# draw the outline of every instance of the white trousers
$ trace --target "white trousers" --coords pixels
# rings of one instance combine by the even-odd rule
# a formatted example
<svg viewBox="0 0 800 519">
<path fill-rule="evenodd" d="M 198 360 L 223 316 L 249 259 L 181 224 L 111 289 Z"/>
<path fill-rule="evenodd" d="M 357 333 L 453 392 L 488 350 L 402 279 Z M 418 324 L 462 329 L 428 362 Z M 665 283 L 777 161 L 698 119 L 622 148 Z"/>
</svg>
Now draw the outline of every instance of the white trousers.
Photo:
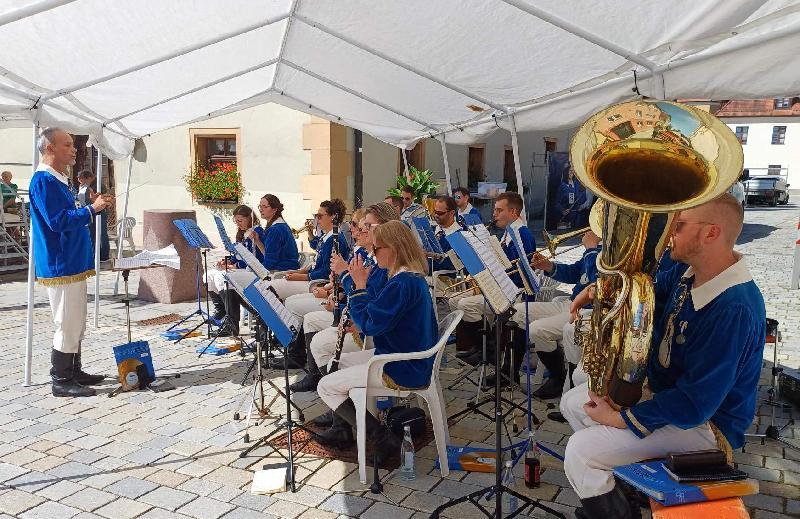
<svg viewBox="0 0 800 519">
<path fill-rule="evenodd" d="M 652 458 L 663 458 L 669 453 L 690 451 L 716 448 L 716 441 L 713 433 L 707 424 L 686 430 L 671 425 L 657 429 L 645 438 L 638 438 L 632 431 L 598 424 L 586 415 L 582 406 L 589 401 L 587 384 L 583 384 L 572 389 L 562 396 L 559 409 L 576 432 L 569 439 L 566 449 L 564 466 L 567 477 L 577 494 L 582 499 L 601 495 L 611 491 L 615 485 L 612 468 Z"/>
<path fill-rule="evenodd" d="M 318 332 L 312 339 L 310 346 L 313 358 L 318 366 L 327 366 L 335 353 L 338 331 L 336 327 L 330 326 Z M 351 333 L 347 333 L 344 338 L 342 352 L 342 356 L 349 353 L 361 351 L 361 347 L 357 346 Z"/>
<path fill-rule="evenodd" d="M 58 286 L 48 286 L 47 289 L 53 321 L 55 326 L 53 341 L 53 348 L 64 353 L 78 353 L 86 329 L 87 307 L 87 283 L 85 279 L 80 281 Z"/>
<path fill-rule="evenodd" d="M 289 281 L 283 278 L 281 279 L 272 280 L 271 285 L 275 290 L 278 295 L 279 299 L 284 300 L 290 296 L 297 294 L 309 293 L 309 289 L 310 281 Z"/>
<path fill-rule="evenodd" d="M 305 314 L 303 318 L 303 325 L 304 333 L 320 332 L 332 326 L 333 322 L 333 313 L 326 310 L 319 310 L 311 312 Z"/>
<path fill-rule="evenodd" d="M 204 274 L 206 283 L 207 282 L 209 291 L 217 293 L 225 289 L 226 286 L 224 276 L 225 271 L 214 268 L 209 268 L 206 274 Z"/>
<path fill-rule="evenodd" d="M 486 305 L 484 297 L 481 295 L 475 295 L 473 296 L 467 296 L 459 298 L 454 298 L 449 301 L 451 311 L 460 310 L 464 311 L 463 321 L 468 322 L 476 322 L 481 321 L 485 312 L 489 310 Z"/>
<path fill-rule="evenodd" d="M 569 322 L 569 315 L 570 299 L 565 296 L 559 296 L 548 302 L 532 302 L 528 303 L 529 336 L 535 351 L 548 352 L 554 352 L 562 338 L 564 325 Z M 516 311 L 511 319 L 524 329 L 526 314 L 525 303 L 519 303 L 514 305 Z"/>
<path fill-rule="evenodd" d="M 337 371 L 324 376 L 319 382 L 317 390 L 320 397 L 330 409 L 335 410 L 349 398 L 349 390 L 355 387 L 366 387 L 367 363 L 374 354 L 374 349 L 343 353 Z"/>
<path fill-rule="evenodd" d="M 286 308 L 302 321 L 306 314 L 324 309 L 321 304 L 327 301 L 323 298 L 318 298 L 307 291 L 306 293 L 292 295 L 286 298 L 284 301 Z"/>
</svg>

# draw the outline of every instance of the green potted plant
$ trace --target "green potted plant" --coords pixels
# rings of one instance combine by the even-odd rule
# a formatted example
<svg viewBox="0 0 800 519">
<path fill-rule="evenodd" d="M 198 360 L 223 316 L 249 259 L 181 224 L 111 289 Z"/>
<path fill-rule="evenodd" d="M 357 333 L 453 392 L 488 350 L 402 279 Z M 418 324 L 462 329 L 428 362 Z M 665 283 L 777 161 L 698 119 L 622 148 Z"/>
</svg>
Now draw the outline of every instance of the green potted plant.
<svg viewBox="0 0 800 519">
<path fill-rule="evenodd" d="M 223 205 L 239 203 L 245 191 L 235 162 L 215 162 L 207 165 L 195 164 L 189 175 L 185 177 L 187 188 L 195 200 L 202 204 L 219 204 Z"/>
<path fill-rule="evenodd" d="M 407 179 L 404 175 L 398 175 L 396 179 L 397 187 L 387 189 L 388 194 L 394 196 L 401 196 L 401 189 L 406 186 L 411 186 L 415 194 L 415 202 L 420 203 L 427 196 L 436 193 L 439 186 L 439 182 L 433 179 L 433 172 L 430 170 L 419 170 L 413 166 L 409 166 L 409 175 Z"/>
</svg>

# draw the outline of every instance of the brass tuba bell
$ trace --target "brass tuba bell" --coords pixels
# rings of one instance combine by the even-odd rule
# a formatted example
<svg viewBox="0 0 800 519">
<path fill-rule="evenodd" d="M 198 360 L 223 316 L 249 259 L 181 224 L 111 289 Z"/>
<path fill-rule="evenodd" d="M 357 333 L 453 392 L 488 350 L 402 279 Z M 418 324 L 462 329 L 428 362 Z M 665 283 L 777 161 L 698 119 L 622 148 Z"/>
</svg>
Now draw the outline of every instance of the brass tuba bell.
<svg viewBox="0 0 800 519">
<path fill-rule="evenodd" d="M 654 293 L 652 280 L 670 236 L 673 213 L 708 202 L 729 189 L 741 173 L 743 162 L 742 146 L 728 127 L 709 113 L 693 107 L 673 102 L 654 100 L 636 100 L 608 107 L 595 114 L 578 129 L 570 145 L 570 161 L 580 182 L 597 196 L 603 205 L 603 248 L 597 259 L 598 277 L 590 328 L 586 333 L 577 326 L 576 338 L 583 347 L 583 367 L 589 378 L 589 388 L 600 396 L 609 395 L 618 406 L 631 406 L 640 400 L 651 345 L 654 314 Z"/>
</svg>

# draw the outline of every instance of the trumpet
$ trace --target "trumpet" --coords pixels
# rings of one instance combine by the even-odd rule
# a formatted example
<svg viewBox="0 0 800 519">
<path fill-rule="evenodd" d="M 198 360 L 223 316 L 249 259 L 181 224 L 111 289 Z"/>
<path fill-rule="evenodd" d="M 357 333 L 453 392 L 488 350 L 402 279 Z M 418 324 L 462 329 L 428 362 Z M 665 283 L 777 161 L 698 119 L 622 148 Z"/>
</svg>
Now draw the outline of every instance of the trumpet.
<svg viewBox="0 0 800 519">
<path fill-rule="evenodd" d="M 303 227 L 296 229 L 290 229 L 294 237 L 297 239 L 302 232 L 307 232 L 311 233 L 315 227 L 315 221 L 312 219 L 307 219 Z"/>
</svg>

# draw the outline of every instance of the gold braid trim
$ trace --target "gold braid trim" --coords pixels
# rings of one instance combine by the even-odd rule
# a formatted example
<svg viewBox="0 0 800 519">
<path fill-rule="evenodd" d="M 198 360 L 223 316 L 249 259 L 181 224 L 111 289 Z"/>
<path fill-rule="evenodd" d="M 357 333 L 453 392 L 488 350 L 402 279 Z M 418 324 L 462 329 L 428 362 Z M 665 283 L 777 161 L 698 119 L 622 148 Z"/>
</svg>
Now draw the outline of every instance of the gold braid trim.
<svg viewBox="0 0 800 519">
<path fill-rule="evenodd" d="M 712 432 L 713 432 L 718 448 L 725 454 L 727 463 L 732 464 L 733 462 L 733 450 L 727 439 L 724 435 L 713 422 L 709 421 L 708 423 Z"/>
<path fill-rule="evenodd" d="M 37 282 L 41 285 L 46 286 L 60 286 L 82 281 L 88 278 L 96 275 L 96 271 L 93 268 L 82 273 L 66 276 L 47 278 L 37 278 Z"/>
</svg>

